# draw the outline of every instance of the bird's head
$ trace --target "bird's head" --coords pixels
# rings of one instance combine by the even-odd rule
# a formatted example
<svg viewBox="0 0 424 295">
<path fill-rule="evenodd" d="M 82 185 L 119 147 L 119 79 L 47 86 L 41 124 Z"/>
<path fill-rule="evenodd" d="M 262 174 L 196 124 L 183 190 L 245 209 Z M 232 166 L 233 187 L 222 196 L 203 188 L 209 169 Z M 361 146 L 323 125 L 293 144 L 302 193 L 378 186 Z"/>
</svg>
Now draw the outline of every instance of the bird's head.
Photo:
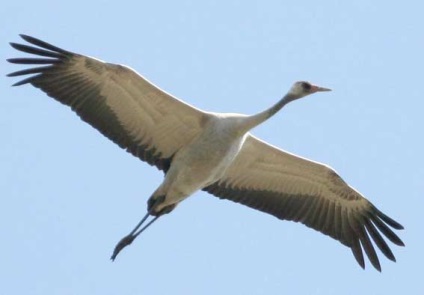
<svg viewBox="0 0 424 295">
<path fill-rule="evenodd" d="M 291 100 L 293 100 L 318 92 L 331 91 L 331 89 L 326 88 L 314 85 L 308 82 L 304 81 L 297 81 L 299 82 L 295 82 L 291 88 L 288 93 L 291 98 Z"/>
</svg>

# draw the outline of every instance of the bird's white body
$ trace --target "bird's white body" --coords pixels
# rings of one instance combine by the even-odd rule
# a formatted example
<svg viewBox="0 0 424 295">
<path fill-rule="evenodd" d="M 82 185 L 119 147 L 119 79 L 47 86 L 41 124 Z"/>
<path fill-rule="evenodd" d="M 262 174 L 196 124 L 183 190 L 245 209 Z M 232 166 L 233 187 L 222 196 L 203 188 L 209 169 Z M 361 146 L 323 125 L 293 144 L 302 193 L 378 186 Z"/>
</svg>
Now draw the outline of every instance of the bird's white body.
<svg viewBox="0 0 424 295">
<path fill-rule="evenodd" d="M 154 193 L 152 197 L 166 195 L 164 202 L 158 205 L 157 211 L 161 211 L 165 207 L 172 204 L 177 204 L 197 191 L 219 180 L 224 174 L 227 169 L 232 163 L 242 147 L 245 137 L 246 132 L 239 132 L 246 129 L 240 127 L 246 125 L 246 116 L 235 114 L 224 114 L 208 113 L 209 117 L 205 125 L 204 131 L 192 141 L 182 148 L 174 155 L 171 167 L 167 173 L 163 182 Z"/>
<path fill-rule="evenodd" d="M 401 225 L 383 213 L 349 185 L 332 169 L 328 166 L 299 157 L 271 145 L 249 134 L 249 130 L 262 123 L 280 111 L 287 103 L 316 92 L 330 90 L 302 81 L 296 82 L 285 96 L 268 109 L 251 116 L 235 114 L 205 112 L 185 103 L 160 89 L 128 67 L 103 62 L 99 60 L 67 51 L 32 37 L 21 35 L 23 39 L 35 46 L 11 43 L 12 47 L 20 51 L 37 55 L 37 58 L 12 58 L 8 62 L 30 65 L 47 65 L 13 72 L 9 76 L 32 75 L 14 85 L 30 83 L 60 102 L 72 108 L 81 118 L 128 152 L 165 172 L 164 181 L 149 198 L 147 214 L 131 233 L 119 242 L 112 256 L 113 260 L 121 249 L 129 244 L 147 227 L 161 215 L 171 212 L 177 204 L 198 190 L 204 190 L 222 199 L 227 199 L 270 214 L 280 219 L 300 222 L 337 240 L 349 247 L 358 263 L 364 268 L 363 250 L 375 268 L 380 270 L 380 264 L 371 239 L 388 259 L 395 261 L 394 256 L 381 234 L 397 245 L 403 246 L 403 241 L 389 228 L 402 229 Z M 150 215 L 156 217 L 139 231 L 140 226 Z"/>
</svg>

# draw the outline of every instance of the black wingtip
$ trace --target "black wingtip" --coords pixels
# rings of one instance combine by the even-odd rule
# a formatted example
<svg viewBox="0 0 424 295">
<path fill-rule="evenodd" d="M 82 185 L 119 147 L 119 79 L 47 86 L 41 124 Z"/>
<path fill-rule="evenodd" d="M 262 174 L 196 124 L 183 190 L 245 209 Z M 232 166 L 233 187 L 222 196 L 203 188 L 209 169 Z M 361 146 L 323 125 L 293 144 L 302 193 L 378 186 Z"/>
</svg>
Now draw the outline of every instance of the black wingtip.
<svg viewBox="0 0 424 295">
<path fill-rule="evenodd" d="M 39 39 L 25 34 L 19 34 L 20 37 L 24 40 L 32 44 L 41 42 L 45 43 Z"/>
<path fill-rule="evenodd" d="M 355 259 L 362 269 L 365 269 L 365 262 L 360 244 L 359 239 L 355 239 L 353 240 L 352 241 L 351 250 Z"/>
<path fill-rule="evenodd" d="M 396 221 L 385 214 L 373 205 L 372 208 L 373 211 L 375 211 L 379 218 L 383 219 L 382 220 L 393 228 L 399 230 L 403 230 L 404 228 L 401 224 Z"/>
<path fill-rule="evenodd" d="M 15 49 L 19 50 L 19 46 L 20 44 L 13 42 L 9 42 L 9 45 Z"/>
<path fill-rule="evenodd" d="M 35 38 L 21 33 L 19 36 L 30 44 L 21 44 L 13 42 L 9 43 L 11 47 L 21 52 L 36 55 L 36 57 L 10 58 L 6 61 L 13 64 L 32 65 L 46 65 L 44 66 L 26 69 L 7 74 L 8 77 L 12 77 L 24 75 L 35 74 L 35 75 L 13 84 L 13 86 L 18 86 L 33 82 L 35 79 L 47 71 L 54 68 L 55 65 L 64 62 L 73 55 L 72 53 Z"/>
<path fill-rule="evenodd" d="M 15 87 L 23 85 L 28 83 L 30 82 L 23 82 L 22 81 L 12 84 L 12 87 Z"/>
<path fill-rule="evenodd" d="M 379 261 L 378 260 L 374 262 L 372 260 L 371 262 L 375 269 L 381 273 L 382 271 L 381 266 Z"/>
<path fill-rule="evenodd" d="M 51 58 L 10 58 L 6 60 L 10 63 L 17 64 L 31 65 L 36 64 L 34 65 L 43 64 L 55 64 L 60 62 L 60 60 Z"/>
<path fill-rule="evenodd" d="M 36 74 L 43 73 L 53 68 L 52 66 L 41 66 L 43 67 L 38 67 L 26 69 L 18 71 L 13 72 L 8 74 L 8 77 L 23 76 L 21 75 Z"/>
<path fill-rule="evenodd" d="M 19 36 L 27 42 L 31 44 L 53 52 L 61 54 L 66 56 L 72 54 L 72 53 L 68 51 L 58 47 L 46 42 L 34 37 L 28 35 L 22 34 Z"/>
<path fill-rule="evenodd" d="M 19 86 L 33 82 L 35 78 L 39 77 L 39 76 L 43 74 L 37 74 L 39 75 L 35 75 L 22 80 L 17 82 L 12 85 L 14 87 Z M 10 75 L 6 75 L 10 77 L 12 75 L 8 74 Z"/>
</svg>

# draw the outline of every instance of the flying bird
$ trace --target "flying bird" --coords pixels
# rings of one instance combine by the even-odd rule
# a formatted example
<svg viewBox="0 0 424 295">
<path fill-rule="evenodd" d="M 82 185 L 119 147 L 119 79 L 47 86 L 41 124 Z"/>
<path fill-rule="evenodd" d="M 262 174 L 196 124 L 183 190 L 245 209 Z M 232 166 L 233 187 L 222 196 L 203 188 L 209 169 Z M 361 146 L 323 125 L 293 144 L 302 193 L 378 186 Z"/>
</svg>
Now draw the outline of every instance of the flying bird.
<svg viewBox="0 0 424 295">
<path fill-rule="evenodd" d="M 389 260 L 396 261 L 394 256 L 383 236 L 400 247 L 405 245 L 391 228 L 401 230 L 403 226 L 383 213 L 347 183 L 330 167 L 289 153 L 267 143 L 251 134 L 250 130 L 269 119 L 290 102 L 318 92 L 331 91 L 304 81 L 296 82 L 282 98 L 269 108 L 254 115 L 207 112 L 194 107 L 161 90 L 129 67 L 110 63 L 62 49 L 30 36 L 20 35 L 28 44 L 9 43 L 16 50 L 37 56 L 7 59 L 10 63 L 37 66 L 14 72 L 7 76 L 27 76 L 13 86 L 31 84 L 58 101 L 70 107 L 78 116 L 128 152 L 165 173 L 164 179 L 148 200 L 146 214 L 135 228 L 116 245 L 111 258 L 113 261 L 123 248 L 132 243 L 137 236 L 160 217 L 173 211 L 180 202 L 199 190 L 205 191 L 219 198 L 233 201 L 272 215 L 282 220 L 289 220 L 301 223 L 335 239 L 350 248 L 360 267 L 365 268 L 363 250 L 375 268 L 381 272 L 380 263 L 373 242 Z M 150 216 L 150 222 L 142 226 Z"/>
</svg>

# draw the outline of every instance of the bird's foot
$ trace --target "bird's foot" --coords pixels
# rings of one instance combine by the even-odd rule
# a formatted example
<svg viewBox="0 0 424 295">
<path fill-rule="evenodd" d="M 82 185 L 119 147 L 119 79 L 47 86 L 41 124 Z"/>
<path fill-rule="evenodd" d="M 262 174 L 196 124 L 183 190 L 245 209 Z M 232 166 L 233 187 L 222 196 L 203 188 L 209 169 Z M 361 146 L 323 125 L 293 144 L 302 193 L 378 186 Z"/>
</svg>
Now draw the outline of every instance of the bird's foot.
<svg viewBox="0 0 424 295">
<path fill-rule="evenodd" d="M 120 242 L 116 245 L 112 255 L 111 258 L 112 261 L 114 261 L 121 250 L 132 243 L 136 237 L 135 235 L 128 235 L 126 236 L 120 240 Z"/>
</svg>

